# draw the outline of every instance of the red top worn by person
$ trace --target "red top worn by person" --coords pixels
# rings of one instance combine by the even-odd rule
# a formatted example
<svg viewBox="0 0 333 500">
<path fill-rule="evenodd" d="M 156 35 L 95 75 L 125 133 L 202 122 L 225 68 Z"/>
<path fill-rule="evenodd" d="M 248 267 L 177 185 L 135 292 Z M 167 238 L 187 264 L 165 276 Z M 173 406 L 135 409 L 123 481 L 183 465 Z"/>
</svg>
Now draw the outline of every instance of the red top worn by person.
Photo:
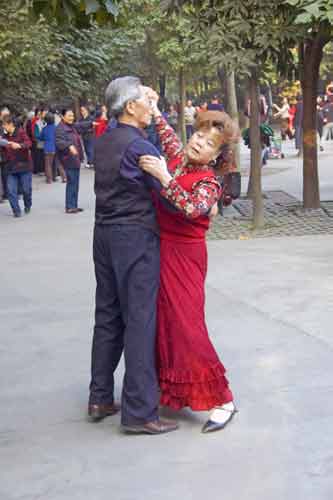
<svg viewBox="0 0 333 500">
<path fill-rule="evenodd" d="M 95 136 L 96 138 L 101 136 L 106 131 L 108 124 L 107 114 L 107 110 L 105 106 L 103 105 L 96 113 L 96 117 L 93 123 Z"/>
<path fill-rule="evenodd" d="M 159 179 L 164 187 L 157 202 L 158 217 L 161 243 L 160 286 L 158 302 L 157 365 L 161 394 L 161 404 L 177 410 L 187 406 L 197 411 L 214 410 L 203 428 L 203 432 L 221 429 L 230 421 L 235 412 L 232 394 L 225 376 L 225 369 L 218 356 L 209 337 L 205 320 L 205 281 L 207 269 L 207 253 L 205 236 L 210 224 L 210 212 L 220 197 L 221 189 L 214 170 L 210 164 L 220 153 L 225 138 L 237 135 L 237 129 L 226 113 L 215 111 L 201 112 L 197 120 L 197 130 L 183 151 L 177 136 L 157 110 L 155 113 L 156 125 L 163 151 L 167 159 L 168 175 L 161 174 L 163 168 L 157 164 L 164 161 L 151 157 L 142 157 L 140 163 L 142 168 Z M 178 208 L 177 212 L 162 199 L 168 199 Z"/>
<path fill-rule="evenodd" d="M 94 124 L 95 136 L 97 137 L 101 136 L 105 131 L 107 127 L 108 123 L 107 119 L 100 117 L 101 118 L 96 118 L 94 121 L 95 126 Z"/>
</svg>

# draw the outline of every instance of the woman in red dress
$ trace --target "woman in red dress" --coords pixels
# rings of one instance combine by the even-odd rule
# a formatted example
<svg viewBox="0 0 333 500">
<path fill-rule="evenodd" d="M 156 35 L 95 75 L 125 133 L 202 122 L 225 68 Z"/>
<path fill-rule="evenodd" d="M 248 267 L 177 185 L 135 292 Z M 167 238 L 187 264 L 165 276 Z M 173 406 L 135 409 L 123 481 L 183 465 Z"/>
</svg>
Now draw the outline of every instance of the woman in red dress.
<svg viewBox="0 0 333 500">
<path fill-rule="evenodd" d="M 233 401 L 233 396 L 225 376 L 225 370 L 209 338 L 205 320 L 205 280 L 207 269 L 207 253 L 205 237 L 210 221 L 210 212 L 215 210 L 216 203 L 221 195 L 221 188 L 212 165 L 220 163 L 223 145 L 238 139 L 238 128 L 226 113 L 217 111 L 200 112 L 197 119 L 197 130 L 183 151 L 177 136 L 161 115 L 157 107 L 157 96 L 153 101 L 153 112 L 163 151 L 167 161 L 167 169 L 165 160 L 149 156 L 142 157 L 140 161 L 141 167 L 160 181 L 163 187 L 161 194 L 163 198 L 157 199 L 157 208 L 161 241 L 161 261 L 160 288 L 158 302 L 157 364 L 161 394 L 161 404 L 177 410 L 187 406 L 196 411 L 213 410 L 201 431 L 206 432 L 222 429 L 231 419 L 236 411 Z M 172 201 L 178 210 L 174 210 L 163 199 Z"/>
</svg>

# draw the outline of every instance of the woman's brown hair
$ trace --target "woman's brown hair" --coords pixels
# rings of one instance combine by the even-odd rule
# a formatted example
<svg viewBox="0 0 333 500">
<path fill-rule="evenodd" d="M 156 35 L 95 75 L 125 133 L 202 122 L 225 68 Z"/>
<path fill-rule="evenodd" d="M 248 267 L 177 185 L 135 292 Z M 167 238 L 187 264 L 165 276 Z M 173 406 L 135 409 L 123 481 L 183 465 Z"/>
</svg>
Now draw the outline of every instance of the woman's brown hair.
<svg viewBox="0 0 333 500">
<path fill-rule="evenodd" d="M 236 123 L 227 113 L 219 111 L 207 111 L 203 112 L 199 112 L 197 116 L 195 126 L 196 130 L 207 131 L 212 130 L 213 128 L 220 143 L 220 152 L 213 165 L 214 170 L 220 175 L 224 175 L 226 173 L 237 170 L 233 149 L 232 145 L 237 143 L 240 138 L 240 131 L 238 126 Z"/>
<path fill-rule="evenodd" d="M 237 143 L 240 138 L 240 131 L 238 126 L 234 120 L 225 112 L 221 111 L 204 111 L 198 113 L 195 124 L 195 130 L 209 130 L 215 128 L 221 142 L 221 146 L 227 144 Z"/>
</svg>

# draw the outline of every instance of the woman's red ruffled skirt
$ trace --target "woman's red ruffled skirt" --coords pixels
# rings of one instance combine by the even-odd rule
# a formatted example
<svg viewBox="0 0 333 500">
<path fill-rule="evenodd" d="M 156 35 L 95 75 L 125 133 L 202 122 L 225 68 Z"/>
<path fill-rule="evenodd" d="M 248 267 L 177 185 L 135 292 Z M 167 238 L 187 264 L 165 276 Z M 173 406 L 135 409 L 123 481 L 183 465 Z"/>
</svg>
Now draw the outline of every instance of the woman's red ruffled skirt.
<svg viewBox="0 0 333 500">
<path fill-rule="evenodd" d="M 207 253 L 205 240 L 190 243 L 164 239 L 161 237 L 161 282 L 158 303 L 157 363 L 161 393 L 161 405 L 167 406 L 177 410 L 187 406 L 196 411 L 207 410 L 234 400 L 225 375 L 225 369 L 218 356 L 209 338 L 205 320 L 205 280 L 207 269 Z"/>
</svg>

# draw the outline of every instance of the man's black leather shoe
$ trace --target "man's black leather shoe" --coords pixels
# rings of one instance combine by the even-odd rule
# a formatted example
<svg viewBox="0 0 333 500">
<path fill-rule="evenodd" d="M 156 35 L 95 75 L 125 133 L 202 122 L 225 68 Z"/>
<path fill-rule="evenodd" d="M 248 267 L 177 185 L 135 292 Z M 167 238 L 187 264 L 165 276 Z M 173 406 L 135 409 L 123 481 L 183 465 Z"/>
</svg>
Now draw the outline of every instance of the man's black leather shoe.
<svg viewBox="0 0 333 500">
<path fill-rule="evenodd" d="M 88 415 L 91 421 L 96 422 L 101 420 L 108 416 L 110 416 L 116 414 L 120 409 L 119 405 L 118 405 L 114 403 L 111 405 L 104 405 L 90 404 L 88 407 Z"/>
<path fill-rule="evenodd" d="M 144 434 L 153 435 L 166 433 L 174 431 L 178 429 L 179 427 L 178 423 L 162 419 L 158 419 L 158 420 L 139 425 L 122 425 L 122 429 L 125 433 L 132 434 Z"/>
</svg>

